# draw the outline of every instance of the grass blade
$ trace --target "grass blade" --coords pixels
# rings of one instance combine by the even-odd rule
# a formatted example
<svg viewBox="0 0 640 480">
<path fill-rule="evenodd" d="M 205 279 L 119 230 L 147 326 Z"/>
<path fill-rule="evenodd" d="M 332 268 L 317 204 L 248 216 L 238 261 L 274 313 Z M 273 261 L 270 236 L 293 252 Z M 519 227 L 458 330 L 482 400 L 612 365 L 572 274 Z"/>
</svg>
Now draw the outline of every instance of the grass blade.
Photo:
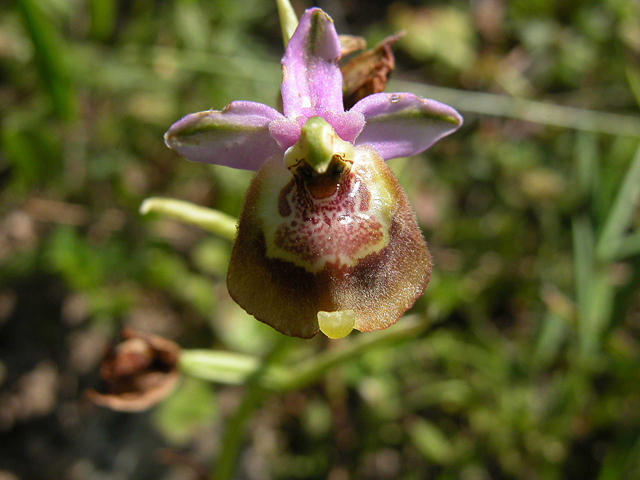
<svg viewBox="0 0 640 480">
<path fill-rule="evenodd" d="M 635 212 L 638 200 L 640 196 L 640 148 L 638 148 L 617 195 L 613 205 L 608 215 L 597 245 L 597 254 L 599 259 L 603 261 L 610 261 L 619 256 L 619 251 L 624 241 L 625 233 Z"/>
<path fill-rule="evenodd" d="M 34 47 L 36 62 L 41 80 L 47 89 L 57 115 L 62 119 L 71 120 L 75 115 L 75 100 L 74 95 L 66 66 L 66 59 L 62 40 L 51 23 L 33 0 L 18 0 L 17 4 Z"/>
</svg>

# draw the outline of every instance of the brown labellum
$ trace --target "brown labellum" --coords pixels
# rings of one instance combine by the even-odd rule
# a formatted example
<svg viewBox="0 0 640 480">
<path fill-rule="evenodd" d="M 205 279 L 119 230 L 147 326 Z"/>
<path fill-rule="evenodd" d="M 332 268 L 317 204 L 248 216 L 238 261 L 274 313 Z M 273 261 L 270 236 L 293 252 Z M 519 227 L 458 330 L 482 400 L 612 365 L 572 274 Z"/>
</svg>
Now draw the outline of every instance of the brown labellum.
<svg viewBox="0 0 640 480">
<path fill-rule="evenodd" d="M 123 341 L 108 352 L 100 366 L 100 375 L 102 382 L 101 393 L 92 389 L 88 391 L 89 398 L 98 405 L 121 411 L 142 411 L 151 407 L 169 395 L 177 383 L 179 376 L 177 365 L 180 349 L 178 345 L 173 342 L 158 336 L 135 331 L 125 328 L 122 332 Z"/>
<path fill-rule="evenodd" d="M 275 157 L 266 162 L 253 179 L 246 196 L 229 267 L 227 282 L 230 294 L 239 305 L 258 319 L 287 335 L 309 338 L 318 332 L 318 311 L 354 310 L 355 328 L 363 332 L 384 329 L 395 323 L 423 292 L 431 273 L 431 258 L 404 191 L 384 161 L 369 147 L 362 146 L 355 149 L 354 158 L 347 161 L 335 155 L 325 172 L 310 171 L 296 165 L 290 170 L 283 164 L 282 157 Z"/>
<path fill-rule="evenodd" d="M 353 105 L 366 96 L 384 91 L 389 76 L 395 67 L 395 60 L 391 47 L 405 34 L 402 32 L 386 38 L 375 47 L 358 54 L 341 67 L 343 78 L 343 94 L 345 109 L 350 109 Z"/>
</svg>

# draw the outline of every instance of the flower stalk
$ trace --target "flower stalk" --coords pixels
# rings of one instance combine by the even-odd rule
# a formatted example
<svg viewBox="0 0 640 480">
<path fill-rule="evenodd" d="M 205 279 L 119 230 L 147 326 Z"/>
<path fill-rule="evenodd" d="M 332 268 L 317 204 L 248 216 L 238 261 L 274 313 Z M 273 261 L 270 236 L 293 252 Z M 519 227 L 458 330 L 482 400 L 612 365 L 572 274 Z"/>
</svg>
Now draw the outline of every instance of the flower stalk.
<svg viewBox="0 0 640 480">
<path fill-rule="evenodd" d="M 288 0 L 276 0 L 279 17 L 282 33 L 284 46 L 286 47 L 289 41 L 293 35 L 298 25 L 298 18 L 291 4 Z"/>
<path fill-rule="evenodd" d="M 257 382 L 260 386 L 269 390 L 282 393 L 308 387 L 321 379 L 332 368 L 348 363 L 366 352 L 415 337 L 427 329 L 430 324 L 414 316 L 407 315 L 400 324 L 371 335 L 360 335 L 344 342 L 337 348 L 324 351 L 294 366 L 273 362 L 263 371 Z M 250 376 L 260 368 L 261 362 L 258 358 L 244 354 L 211 350 L 188 350 L 182 350 L 179 362 L 180 369 L 184 374 L 215 383 L 238 385 L 244 384 Z"/>
<path fill-rule="evenodd" d="M 170 217 L 188 224 L 194 225 L 228 240 L 233 240 L 235 237 L 237 220 L 233 217 L 217 210 L 207 208 L 188 202 L 169 198 L 157 197 L 152 197 L 144 201 L 141 205 L 139 210 L 141 215 L 146 215 L 150 213 L 158 213 Z"/>
</svg>

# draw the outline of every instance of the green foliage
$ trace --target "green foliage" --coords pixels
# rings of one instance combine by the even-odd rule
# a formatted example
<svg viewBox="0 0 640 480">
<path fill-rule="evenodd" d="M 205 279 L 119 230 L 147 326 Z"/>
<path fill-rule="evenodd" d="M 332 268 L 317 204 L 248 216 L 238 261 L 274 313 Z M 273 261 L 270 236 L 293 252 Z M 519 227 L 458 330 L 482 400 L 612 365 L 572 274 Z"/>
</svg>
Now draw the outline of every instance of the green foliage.
<svg viewBox="0 0 640 480">
<path fill-rule="evenodd" d="M 185 444 L 196 434 L 199 429 L 215 420 L 219 414 L 215 396 L 212 386 L 204 381 L 188 378 L 179 387 L 154 413 L 155 424 L 168 441 L 174 444 Z"/>
<path fill-rule="evenodd" d="M 75 114 L 75 102 L 67 69 L 67 53 L 59 34 L 45 12 L 41 11 L 40 5 L 35 0 L 18 0 L 17 4 L 34 49 L 36 64 L 38 68 L 41 81 L 47 89 L 56 113 L 62 118 L 68 120 L 72 119 Z"/>
</svg>

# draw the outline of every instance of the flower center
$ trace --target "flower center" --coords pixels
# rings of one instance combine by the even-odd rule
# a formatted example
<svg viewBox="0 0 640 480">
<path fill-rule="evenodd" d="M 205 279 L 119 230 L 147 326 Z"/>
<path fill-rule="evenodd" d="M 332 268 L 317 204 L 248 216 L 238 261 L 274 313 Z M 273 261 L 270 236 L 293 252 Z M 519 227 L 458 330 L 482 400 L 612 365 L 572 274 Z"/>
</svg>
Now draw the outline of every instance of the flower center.
<svg viewBox="0 0 640 480">
<path fill-rule="evenodd" d="M 302 128 L 298 141 L 285 152 L 285 166 L 295 174 L 302 165 L 306 165 L 310 170 L 319 175 L 326 173 L 335 159 L 352 162 L 354 155 L 354 146 L 343 140 L 338 136 L 333 128 L 327 121 L 320 117 L 315 116 L 309 118 Z"/>
<path fill-rule="evenodd" d="M 284 163 L 291 175 L 282 174 L 285 169 L 266 169 L 273 173 L 262 180 L 265 190 L 265 196 L 274 200 L 271 206 L 264 205 L 259 214 L 262 219 L 268 258 L 284 260 L 314 273 L 327 269 L 337 272 L 351 268 L 362 258 L 383 248 L 388 244 L 388 229 L 390 224 L 389 195 L 384 185 L 379 184 L 374 155 L 367 149 L 357 152 L 353 146 L 339 137 L 330 124 L 320 117 L 311 117 L 302 128 L 298 141 L 284 153 Z"/>
<path fill-rule="evenodd" d="M 334 195 L 338 190 L 341 184 L 344 184 L 349 175 L 354 156 L 354 146 L 342 140 L 335 132 L 332 126 L 323 118 L 315 116 L 308 119 L 302 128 L 298 141 L 286 151 L 284 158 L 286 167 L 291 171 L 300 187 L 315 199 L 323 199 Z"/>
</svg>

